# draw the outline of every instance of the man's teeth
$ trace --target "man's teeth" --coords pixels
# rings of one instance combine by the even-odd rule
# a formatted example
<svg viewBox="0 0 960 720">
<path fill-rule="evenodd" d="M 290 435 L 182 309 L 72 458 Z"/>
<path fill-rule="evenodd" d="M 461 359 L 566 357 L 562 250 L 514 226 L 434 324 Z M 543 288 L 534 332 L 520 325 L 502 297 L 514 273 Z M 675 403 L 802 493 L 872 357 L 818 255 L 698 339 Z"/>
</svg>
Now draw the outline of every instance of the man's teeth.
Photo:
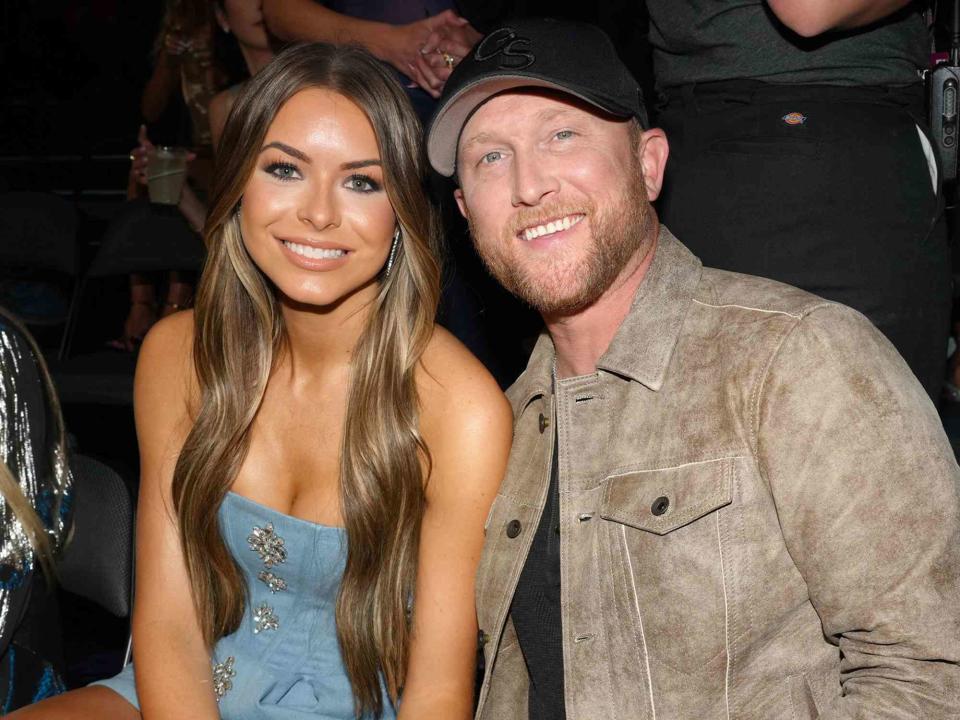
<svg viewBox="0 0 960 720">
<path fill-rule="evenodd" d="M 341 257 L 346 253 L 341 249 L 324 249 L 295 243 L 283 240 L 283 244 L 288 248 L 299 255 L 303 256 L 310 259 L 329 259 Z"/>
<path fill-rule="evenodd" d="M 564 230 L 566 230 L 575 225 L 582 220 L 584 215 L 577 215 L 567 216 L 555 221 L 549 222 L 545 225 L 539 225 L 535 227 L 528 228 L 523 231 L 524 238 L 528 241 Z"/>
</svg>

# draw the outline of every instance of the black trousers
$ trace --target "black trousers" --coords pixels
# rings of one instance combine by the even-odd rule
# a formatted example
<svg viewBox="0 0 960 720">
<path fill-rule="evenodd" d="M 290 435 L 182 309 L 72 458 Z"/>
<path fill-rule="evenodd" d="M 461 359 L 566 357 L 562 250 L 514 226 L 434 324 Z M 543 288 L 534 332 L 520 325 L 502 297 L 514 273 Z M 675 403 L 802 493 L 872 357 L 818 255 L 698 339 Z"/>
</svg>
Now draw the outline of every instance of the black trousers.
<svg viewBox="0 0 960 720">
<path fill-rule="evenodd" d="M 686 87 L 667 95 L 657 123 L 666 131 L 671 150 L 658 209 L 662 222 L 708 266 L 776 279 L 860 310 L 890 339 L 935 401 L 944 376 L 951 295 L 951 274 L 941 192 L 933 187 L 917 126 L 926 133 L 921 93 L 880 89 L 815 86 L 773 86 L 749 80 Z"/>
</svg>

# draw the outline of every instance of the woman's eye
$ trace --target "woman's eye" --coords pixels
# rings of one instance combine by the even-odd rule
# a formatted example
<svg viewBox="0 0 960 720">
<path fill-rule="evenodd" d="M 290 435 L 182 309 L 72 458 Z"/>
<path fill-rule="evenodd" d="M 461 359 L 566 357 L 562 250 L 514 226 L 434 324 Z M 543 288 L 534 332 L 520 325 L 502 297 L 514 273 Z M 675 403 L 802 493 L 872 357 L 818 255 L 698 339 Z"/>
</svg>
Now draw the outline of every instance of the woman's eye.
<svg viewBox="0 0 960 720">
<path fill-rule="evenodd" d="M 268 165 L 265 169 L 267 173 L 282 181 L 297 179 L 299 176 L 298 168 L 293 164 L 285 162 L 275 162 Z"/>
<path fill-rule="evenodd" d="M 364 193 L 376 192 L 381 188 L 380 184 L 370 177 L 365 175 L 352 175 L 347 180 L 347 187 L 354 191 Z"/>
<path fill-rule="evenodd" d="M 483 164 L 490 164 L 499 161 L 502 157 L 502 153 L 499 151 L 491 151 L 482 156 L 480 162 Z"/>
<path fill-rule="evenodd" d="M 561 130 L 555 134 L 556 139 L 564 140 L 572 138 L 576 134 L 571 130 Z"/>
</svg>

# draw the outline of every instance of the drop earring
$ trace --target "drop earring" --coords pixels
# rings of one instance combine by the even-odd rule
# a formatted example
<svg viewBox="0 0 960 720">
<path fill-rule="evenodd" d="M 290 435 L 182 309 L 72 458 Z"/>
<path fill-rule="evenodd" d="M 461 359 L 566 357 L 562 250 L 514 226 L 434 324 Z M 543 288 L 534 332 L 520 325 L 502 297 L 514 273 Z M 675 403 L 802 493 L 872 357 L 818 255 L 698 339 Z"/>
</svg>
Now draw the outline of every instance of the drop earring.
<svg viewBox="0 0 960 720">
<path fill-rule="evenodd" d="M 390 275 L 395 259 L 401 236 L 401 229 L 398 225 L 392 238 L 392 243 L 385 270 L 385 276 L 387 279 Z"/>
</svg>

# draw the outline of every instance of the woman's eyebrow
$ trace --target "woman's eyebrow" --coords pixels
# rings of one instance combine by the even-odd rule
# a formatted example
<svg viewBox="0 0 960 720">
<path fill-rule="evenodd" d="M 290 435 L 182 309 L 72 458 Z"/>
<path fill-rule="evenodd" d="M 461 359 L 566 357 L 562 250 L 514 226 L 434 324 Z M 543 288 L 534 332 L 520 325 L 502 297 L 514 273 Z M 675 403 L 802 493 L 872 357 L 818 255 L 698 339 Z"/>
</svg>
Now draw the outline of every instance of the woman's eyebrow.
<svg viewBox="0 0 960 720">
<path fill-rule="evenodd" d="M 344 163 L 340 166 L 342 170 L 350 170 L 359 169 L 372 166 L 381 166 L 382 162 L 378 159 L 367 159 L 363 160 L 353 161 Z"/>
<path fill-rule="evenodd" d="M 304 153 L 296 148 L 279 141 L 274 141 L 267 144 L 261 149 L 261 152 L 271 148 L 276 148 L 306 163 L 311 163 L 310 158 Z"/>
</svg>

